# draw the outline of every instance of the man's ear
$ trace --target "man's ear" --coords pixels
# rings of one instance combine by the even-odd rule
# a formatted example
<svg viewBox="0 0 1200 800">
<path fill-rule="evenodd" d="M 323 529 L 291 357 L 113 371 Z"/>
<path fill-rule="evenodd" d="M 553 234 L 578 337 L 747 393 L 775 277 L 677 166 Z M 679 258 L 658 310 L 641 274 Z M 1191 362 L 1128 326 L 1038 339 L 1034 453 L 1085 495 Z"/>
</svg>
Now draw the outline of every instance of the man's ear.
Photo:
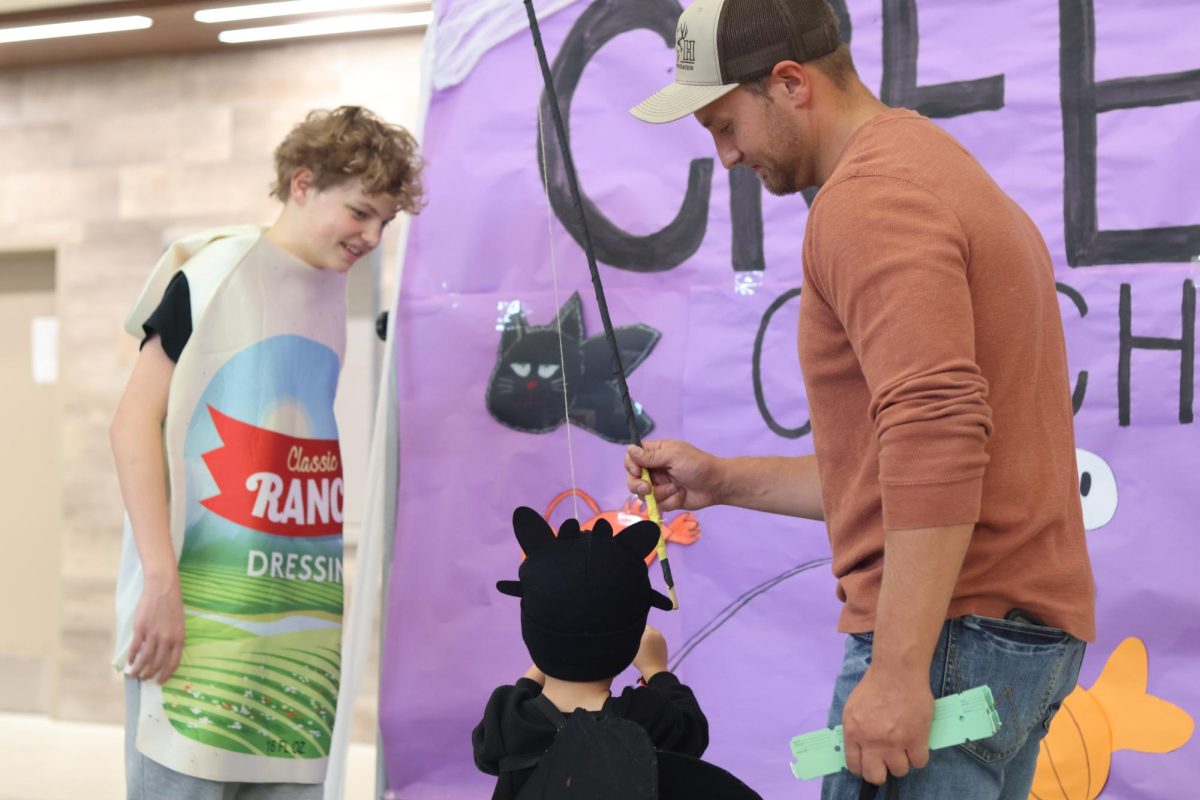
<svg viewBox="0 0 1200 800">
<path fill-rule="evenodd" d="M 307 167 L 300 167 L 294 171 L 291 181 L 289 195 L 290 199 L 294 202 L 300 205 L 304 205 L 309 195 L 310 191 L 314 189 L 314 176 L 312 170 Z"/>
<path fill-rule="evenodd" d="M 773 69 L 771 75 L 784 90 L 787 101 L 793 107 L 798 108 L 807 105 L 811 99 L 812 85 L 811 67 L 792 61 L 780 61 Z"/>
</svg>

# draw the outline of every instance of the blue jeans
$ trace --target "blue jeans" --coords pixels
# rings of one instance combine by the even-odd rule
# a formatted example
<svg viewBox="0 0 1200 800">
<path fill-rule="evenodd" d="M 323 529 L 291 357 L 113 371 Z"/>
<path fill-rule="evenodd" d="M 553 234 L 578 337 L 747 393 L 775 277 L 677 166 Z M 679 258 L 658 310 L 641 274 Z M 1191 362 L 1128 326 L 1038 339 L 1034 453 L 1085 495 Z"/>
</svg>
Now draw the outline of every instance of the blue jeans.
<svg viewBox="0 0 1200 800">
<path fill-rule="evenodd" d="M 930 672 L 931 688 L 935 699 L 985 684 L 990 687 L 1002 722 L 1001 730 L 991 738 L 931 752 L 929 764 L 899 780 L 900 800 L 1028 800 L 1040 745 L 1060 704 L 1076 685 L 1085 647 L 1083 642 L 1058 629 L 970 615 L 946 621 L 940 634 Z M 840 724 L 845 701 L 866 672 L 872 654 L 872 634 L 851 634 L 847 640 L 842 672 L 837 680 L 828 725 Z M 859 800 L 861 778 L 844 770 L 825 778 L 821 800 Z"/>
</svg>

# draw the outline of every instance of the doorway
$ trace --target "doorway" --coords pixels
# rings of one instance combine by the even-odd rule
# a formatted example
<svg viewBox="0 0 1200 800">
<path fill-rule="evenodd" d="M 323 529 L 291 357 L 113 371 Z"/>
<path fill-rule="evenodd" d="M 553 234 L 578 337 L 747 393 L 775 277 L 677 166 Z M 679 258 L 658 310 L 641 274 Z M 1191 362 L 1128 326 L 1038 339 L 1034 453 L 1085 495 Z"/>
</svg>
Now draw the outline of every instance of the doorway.
<svg viewBox="0 0 1200 800">
<path fill-rule="evenodd" d="M 0 494 L 3 498 L 0 543 L 8 567 L 0 584 L 0 606 L 4 611 L 0 625 L 0 710 L 43 713 L 52 712 L 56 698 L 61 596 L 60 559 L 62 507 L 60 481 L 60 420 L 58 322 L 55 312 L 55 261 L 53 252 L 0 253 L 0 442 Z"/>
</svg>

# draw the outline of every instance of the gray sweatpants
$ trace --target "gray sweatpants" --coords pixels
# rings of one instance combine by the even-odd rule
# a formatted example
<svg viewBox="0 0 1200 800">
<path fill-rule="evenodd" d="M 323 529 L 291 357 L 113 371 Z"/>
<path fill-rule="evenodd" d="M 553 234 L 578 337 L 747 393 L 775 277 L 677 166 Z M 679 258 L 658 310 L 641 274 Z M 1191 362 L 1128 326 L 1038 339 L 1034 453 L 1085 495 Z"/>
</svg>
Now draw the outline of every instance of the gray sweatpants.
<svg viewBox="0 0 1200 800">
<path fill-rule="evenodd" d="M 323 784 L 267 783 L 232 783 L 212 781 L 188 776 L 165 767 L 140 753 L 135 747 L 140 700 L 140 682 L 133 678 L 125 678 L 125 753 L 127 800 L 322 800 Z"/>
</svg>

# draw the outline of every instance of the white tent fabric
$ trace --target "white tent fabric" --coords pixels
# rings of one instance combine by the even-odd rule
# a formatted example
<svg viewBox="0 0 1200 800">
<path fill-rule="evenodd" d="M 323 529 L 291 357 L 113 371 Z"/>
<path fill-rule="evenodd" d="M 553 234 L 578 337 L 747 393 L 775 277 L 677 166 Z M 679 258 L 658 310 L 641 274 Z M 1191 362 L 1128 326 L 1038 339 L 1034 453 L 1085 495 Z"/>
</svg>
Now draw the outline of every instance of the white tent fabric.
<svg viewBox="0 0 1200 800">
<path fill-rule="evenodd" d="M 456 85 L 465 80 L 483 55 L 502 41 L 528 30 L 528 17 L 524 4 L 515 0 L 471 0 L 456 3 L 450 16 L 438 25 L 433 60 L 432 87 L 439 91 Z M 540 21 L 573 4 L 579 0 L 535 0 L 534 7 Z M 426 37 L 434 38 L 432 27 Z"/>
<path fill-rule="evenodd" d="M 323 800 L 344 800 L 347 760 L 355 705 L 372 642 L 374 624 L 380 607 L 384 575 L 390 550 L 386 545 L 394 527 L 399 443 L 397 436 L 397 399 L 395 379 L 395 329 L 396 315 L 389 312 L 368 463 L 364 516 L 357 556 L 356 577 L 344 620 L 342 650 L 342 668 L 336 718 L 332 734 Z M 431 82 L 438 27 L 434 21 L 427 31 L 421 58 L 421 90 L 417 123 L 411 132 L 422 142 L 432 89 Z M 398 244 L 396 290 L 398 294 L 411 217 L 401 218 L 402 226 Z M 396 309 L 394 297 L 390 309 Z"/>
<path fill-rule="evenodd" d="M 399 445 L 396 434 L 395 337 L 395 313 L 390 313 L 367 471 L 366 505 L 357 559 L 356 579 L 352 588 L 343 629 L 341 684 L 338 699 L 338 712 L 332 736 L 324 795 L 325 800 L 344 800 L 346 768 L 354 708 L 372 641 L 374 623 L 380 607 L 382 580 L 387 564 L 387 538 L 393 534 L 390 526 L 396 501 L 396 469 Z M 427 30 L 422 55 L 420 112 L 413 134 L 422 141 L 431 94 L 464 81 L 484 54 L 501 42 L 528 29 L 528 18 L 524 4 L 513 0 L 472 0 L 458 3 L 452 15 L 442 23 L 437 21 L 439 3 L 435 3 L 435 20 Z M 579 0 L 535 0 L 534 7 L 540 20 L 570 6 Z M 402 270 L 409 220 L 405 218 L 398 250 L 399 274 Z"/>
</svg>

